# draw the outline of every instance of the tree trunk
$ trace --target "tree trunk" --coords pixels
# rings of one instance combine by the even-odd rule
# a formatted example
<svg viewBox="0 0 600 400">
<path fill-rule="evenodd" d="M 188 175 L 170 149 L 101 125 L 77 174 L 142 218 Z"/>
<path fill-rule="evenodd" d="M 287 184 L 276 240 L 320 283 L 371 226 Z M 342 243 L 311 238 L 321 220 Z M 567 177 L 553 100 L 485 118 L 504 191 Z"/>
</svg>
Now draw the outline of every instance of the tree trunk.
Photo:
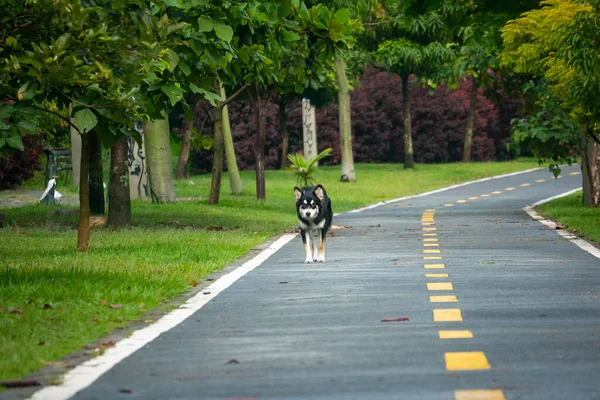
<svg viewBox="0 0 600 400">
<path fill-rule="evenodd" d="M 599 146 L 586 132 L 582 132 L 582 162 L 583 194 L 583 205 L 589 207 L 597 207 L 600 199 L 600 165 L 598 162 L 598 158 L 600 155 Z M 587 129 L 591 129 L 592 124 L 590 122 Z"/>
<path fill-rule="evenodd" d="M 228 107 L 225 105 L 222 109 L 222 129 L 226 160 L 231 191 L 233 195 L 240 195 L 243 191 L 243 187 L 236 159 L 235 151 L 230 124 L 228 112 Z M 225 100 L 226 98 L 226 93 L 224 88 L 221 83 L 220 90 L 221 97 Z"/>
<path fill-rule="evenodd" d="M 258 200 L 263 200 L 266 198 L 265 175 L 265 158 L 264 154 L 265 150 L 265 123 L 266 125 L 265 117 L 262 112 L 262 107 L 259 89 L 256 93 L 256 98 L 254 101 L 254 107 L 256 122 L 257 134 L 255 144 L 255 159 L 256 181 L 256 195 Z"/>
<path fill-rule="evenodd" d="M 176 179 L 182 179 L 186 178 L 186 169 L 189 158 L 190 150 L 190 142 L 193 130 L 193 123 L 188 121 L 184 117 L 183 124 L 183 130 L 182 147 L 181 152 L 179 156 L 176 171 Z M 193 102 L 191 106 L 192 108 L 196 105 Z"/>
<path fill-rule="evenodd" d="M 90 152 L 89 169 L 89 181 L 90 203 L 90 213 L 93 215 L 105 215 L 105 207 L 103 177 L 102 152 L 102 146 L 100 136 L 94 131 L 88 132 Z"/>
<path fill-rule="evenodd" d="M 470 101 L 468 113 L 466 123 L 466 130 L 464 142 L 463 155 L 463 162 L 471 162 L 471 153 L 473 133 L 473 129 L 475 113 L 477 106 L 477 94 L 478 84 L 476 78 L 472 76 L 472 84 L 470 96 Z"/>
<path fill-rule="evenodd" d="M 157 120 L 153 122 L 146 122 L 144 125 L 144 131 L 147 162 L 147 166 L 150 184 L 150 192 L 153 203 L 170 203 L 176 200 L 174 191 L 172 159 L 170 144 L 170 136 L 168 120 L 165 113 L 163 112 L 164 119 Z"/>
<path fill-rule="evenodd" d="M 344 61 L 339 51 L 336 55 L 335 67 L 336 65 L 336 75 L 338 86 L 339 120 L 339 125 L 341 145 L 341 182 L 356 182 L 353 156 L 352 143 L 351 120 L 349 89 L 346 74 L 346 70 Z"/>
<path fill-rule="evenodd" d="M 79 194 L 80 209 L 79 218 L 77 249 L 79 252 L 83 252 L 87 251 L 90 235 L 90 219 L 89 186 L 89 169 L 90 157 L 89 134 L 81 134 L 81 150 L 80 171 Z"/>
<path fill-rule="evenodd" d="M 209 197 L 208 202 L 209 205 L 214 205 L 219 203 L 223 164 L 223 143 L 222 107 L 218 101 L 217 106 L 214 110 L 214 130 L 213 153 L 212 177 Z M 219 90 L 219 85 L 217 81 L 215 81 L 216 90 Z"/>
<path fill-rule="evenodd" d="M 131 225 L 131 210 L 129 169 L 127 164 L 128 144 L 128 137 L 121 137 L 118 141 L 114 143 L 111 149 L 111 159 L 109 189 L 109 205 L 107 226 L 116 229 Z"/>
<path fill-rule="evenodd" d="M 407 169 L 413 168 L 414 164 L 413 157 L 412 130 L 411 123 L 411 105 L 409 85 L 409 75 L 401 76 L 402 82 L 403 115 L 404 125 L 404 168 Z"/>
<path fill-rule="evenodd" d="M 285 169 L 288 163 L 289 136 L 287 127 L 288 117 L 285 108 L 286 104 L 285 99 L 283 95 L 281 95 L 279 101 L 279 107 L 278 114 L 279 124 L 282 135 L 282 143 L 281 160 L 280 169 Z"/>
</svg>

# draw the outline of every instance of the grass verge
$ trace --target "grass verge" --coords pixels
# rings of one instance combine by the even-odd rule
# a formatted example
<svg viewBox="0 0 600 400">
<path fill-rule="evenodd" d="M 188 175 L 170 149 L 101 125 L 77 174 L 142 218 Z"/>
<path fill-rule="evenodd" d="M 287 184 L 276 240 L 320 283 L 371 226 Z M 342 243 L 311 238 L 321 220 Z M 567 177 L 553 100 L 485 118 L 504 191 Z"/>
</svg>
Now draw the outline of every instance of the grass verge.
<svg viewBox="0 0 600 400">
<path fill-rule="evenodd" d="M 583 235 L 585 238 L 600 244 L 600 208 L 584 207 L 582 203 L 582 192 L 577 192 L 568 196 L 537 206 L 536 209 L 538 213 L 549 219 L 559 223 L 575 234 Z"/>
<path fill-rule="evenodd" d="M 79 254 L 75 251 L 77 215 L 67 208 L 65 212 L 50 212 L 48 207 L 35 205 L 6 210 L 8 227 L 0 230 L 0 380 L 17 379 L 80 348 L 117 328 L 139 319 L 144 312 L 183 292 L 209 274 L 241 256 L 259 243 L 296 225 L 293 195 L 294 178 L 289 171 L 267 171 L 267 201 L 255 201 L 254 176 L 252 172 L 243 172 L 242 177 L 246 192 L 240 196 L 229 195 L 229 183 L 225 178 L 219 207 L 206 205 L 211 176 L 198 176 L 176 182 L 176 191 L 179 198 L 190 197 L 202 199 L 165 205 L 154 205 L 143 202 L 132 202 L 132 228 L 116 232 L 100 227 L 94 227 L 88 253 Z M 533 160 L 511 162 L 432 165 L 418 165 L 412 170 L 404 170 L 398 165 L 359 164 L 355 166 L 358 183 L 339 183 L 339 167 L 322 167 L 318 172 L 318 182 L 324 185 L 333 201 L 334 212 L 340 212 L 388 199 L 415 194 L 470 180 L 537 167 Z"/>
</svg>

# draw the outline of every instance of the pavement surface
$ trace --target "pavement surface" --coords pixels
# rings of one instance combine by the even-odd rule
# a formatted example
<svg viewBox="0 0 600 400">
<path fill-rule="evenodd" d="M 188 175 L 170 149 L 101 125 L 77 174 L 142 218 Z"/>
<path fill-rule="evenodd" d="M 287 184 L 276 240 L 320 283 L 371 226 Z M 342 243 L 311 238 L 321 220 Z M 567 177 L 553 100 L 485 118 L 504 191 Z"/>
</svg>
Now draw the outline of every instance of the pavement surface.
<svg viewBox="0 0 600 400">
<path fill-rule="evenodd" d="M 555 180 L 544 170 L 477 183 L 434 194 L 335 217 L 334 224 L 344 226 L 328 239 L 325 264 L 304 264 L 304 249 L 298 236 L 255 269 L 244 276 L 189 318 L 115 366 L 72 399 L 297 399 L 510 400 L 523 399 L 550 400 L 600 399 L 600 260 L 532 219 L 521 208 L 582 185 L 576 167 L 563 169 L 563 178 Z M 335 193 L 330 194 L 335 211 Z"/>
</svg>

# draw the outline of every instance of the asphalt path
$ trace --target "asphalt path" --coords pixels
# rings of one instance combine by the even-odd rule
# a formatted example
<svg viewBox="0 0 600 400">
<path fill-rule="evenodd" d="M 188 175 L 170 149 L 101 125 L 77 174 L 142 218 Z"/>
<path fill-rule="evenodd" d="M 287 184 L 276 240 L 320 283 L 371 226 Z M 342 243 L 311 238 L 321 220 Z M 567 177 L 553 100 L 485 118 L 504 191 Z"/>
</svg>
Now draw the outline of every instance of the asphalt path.
<svg viewBox="0 0 600 400">
<path fill-rule="evenodd" d="M 545 169 L 509 177 L 491 180 L 334 217 L 334 224 L 347 228 L 335 230 L 327 242 L 326 263 L 304 264 L 304 249 L 298 236 L 254 269 L 180 324 L 119 363 L 72 399 L 339 399 L 474 400 L 529 399 L 550 400 L 600 399 L 600 260 L 528 216 L 521 208 L 582 185 L 578 168 L 564 168 L 562 179 L 553 179 Z M 330 193 L 335 211 L 336 193 Z"/>
</svg>

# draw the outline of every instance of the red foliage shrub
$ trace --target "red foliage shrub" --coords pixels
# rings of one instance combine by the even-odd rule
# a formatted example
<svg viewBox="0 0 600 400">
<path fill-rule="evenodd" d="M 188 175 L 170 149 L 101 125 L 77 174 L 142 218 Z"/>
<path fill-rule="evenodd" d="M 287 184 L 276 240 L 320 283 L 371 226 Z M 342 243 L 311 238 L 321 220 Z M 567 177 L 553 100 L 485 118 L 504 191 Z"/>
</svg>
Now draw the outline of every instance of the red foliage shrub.
<svg viewBox="0 0 600 400">
<path fill-rule="evenodd" d="M 31 178 L 34 174 L 35 170 L 39 167 L 39 156 L 43 149 L 38 136 L 30 135 L 23 135 L 22 139 L 25 151 L 13 150 L 8 156 L 0 157 L 0 190 L 4 190 L 13 188 L 19 185 L 25 180 Z"/>
<path fill-rule="evenodd" d="M 356 162 L 375 162 L 398 163 L 403 161 L 403 121 L 401 83 L 400 77 L 369 68 L 351 95 L 351 105 L 354 158 Z M 440 85 L 435 90 L 411 85 L 411 110 L 414 156 L 415 161 L 423 163 L 461 161 L 469 101 L 470 81 L 461 81 L 456 90 Z M 510 158 L 505 146 L 510 136 L 510 119 L 514 117 L 517 107 L 517 102 L 496 91 L 503 107 L 496 107 L 479 89 L 471 157 L 475 162 Z M 255 119 L 250 104 L 237 102 L 230 105 L 229 110 L 233 137 L 240 169 L 254 169 Z M 322 164 L 336 164 L 340 162 L 340 139 L 338 129 L 338 106 L 335 104 L 318 109 L 316 114 L 319 152 L 328 147 L 334 148 L 332 154 Z M 274 102 L 267 102 L 264 111 L 267 117 L 266 132 L 266 168 L 273 169 L 280 165 L 282 139 L 277 115 L 278 107 Z M 287 105 L 289 141 L 289 153 L 302 151 L 302 128 L 301 105 L 300 101 Z M 211 151 L 200 150 L 193 156 L 194 172 L 210 172 L 212 160 Z M 198 106 L 195 123 L 197 128 L 206 115 L 206 107 Z M 205 127 L 205 133 L 209 134 L 213 131 L 209 121 Z"/>
</svg>

